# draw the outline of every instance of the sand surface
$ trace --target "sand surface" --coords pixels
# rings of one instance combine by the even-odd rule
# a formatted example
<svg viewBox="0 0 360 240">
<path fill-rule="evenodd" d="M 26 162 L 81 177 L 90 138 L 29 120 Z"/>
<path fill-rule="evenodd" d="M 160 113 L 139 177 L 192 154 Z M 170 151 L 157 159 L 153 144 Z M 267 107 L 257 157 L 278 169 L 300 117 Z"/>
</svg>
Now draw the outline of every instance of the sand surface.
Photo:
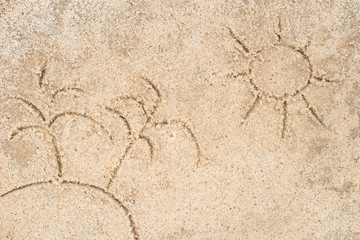
<svg viewBox="0 0 360 240">
<path fill-rule="evenodd" d="M 42 1 L 0 0 L 0 239 L 255 239 L 360 239 L 360 2 L 356 0 L 343 1 L 257 0 L 186 0 L 70 1 L 50 0 Z"/>
</svg>

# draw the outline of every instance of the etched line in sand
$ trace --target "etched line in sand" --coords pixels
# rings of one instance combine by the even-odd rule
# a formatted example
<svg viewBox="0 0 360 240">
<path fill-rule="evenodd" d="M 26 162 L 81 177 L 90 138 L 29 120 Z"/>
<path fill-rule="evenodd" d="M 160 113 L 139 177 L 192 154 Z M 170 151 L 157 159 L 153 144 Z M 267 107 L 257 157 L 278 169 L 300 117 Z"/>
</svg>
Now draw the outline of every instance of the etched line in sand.
<svg viewBox="0 0 360 240">
<path fill-rule="evenodd" d="M 129 100 L 134 102 L 140 106 L 142 113 L 142 114 L 146 119 L 146 121 L 142 128 L 140 132 L 141 133 L 143 132 L 146 126 L 146 124 L 150 122 L 151 120 L 151 118 L 147 112 L 145 108 L 145 103 L 140 98 L 140 100 L 134 96 L 121 96 L 116 99 L 127 100 Z M 130 123 L 129 124 L 131 127 Z"/>
<path fill-rule="evenodd" d="M 192 129 L 185 121 L 179 120 L 164 121 L 159 123 L 152 120 L 162 101 L 162 96 L 160 90 L 152 81 L 145 77 L 141 77 L 152 91 L 154 91 L 155 97 L 153 104 L 149 109 L 142 98 L 138 96 L 129 96 L 119 97 L 119 99 L 134 101 L 141 109 L 140 115 L 147 119 L 140 130 L 134 130 L 131 124 L 125 116 L 115 108 L 108 106 L 98 106 L 104 109 L 108 112 L 116 115 L 118 119 L 124 123 L 127 133 L 131 140 L 114 168 L 106 186 L 106 189 L 77 181 L 68 181 L 63 178 L 63 173 L 61 155 L 57 143 L 57 139 L 53 133 L 52 128 L 57 122 L 61 118 L 69 116 L 74 117 L 79 117 L 90 121 L 96 125 L 108 135 L 114 145 L 112 134 L 105 127 L 100 120 L 83 112 L 69 111 L 64 110 L 56 115 L 50 116 L 47 122 L 45 116 L 36 105 L 22 97 L 14 97 L 12 98 L 25 104 L 38 114 L 44 123 L 40 126 L 36 125 L 24 126 L 19 127 L 11 133 L 10 140 L 12 140 L 22 132 L 29 130 L 41 130 L 46 132 L 51 138 L 51 143 L 54 149 L 58 172 L 54 180 L 43 182 L 32 183 L 18 187 L 3 194 L 0 197 L 5 196 L 14 192 L 29 187 L 49 183 L 73 184 L 98 190 L 110 197 L 120 205 L 129 219 L 131 230 L 135 240 L 140 238 L 132 216 L 126 207 L 108 191 L 112 185 L 117 174 L 124 160 L 128 156 L 136 140 L 144 140 L 149 147 L 150 158 L 152 163 L 155 151 L 155 146 L 150 136 L 145 136 L 145 131 L 158 125 L 160 126 L 177 124 L 180 128 L 185 130 L 193 143 L 197 154 L 197 166 L 206 162 L 200 162 L 203 157 L 199 142 Z M 68 86 L 57 90 L 50 95 L 51 103 L 56 103 L 55 100 L 60 94 L 74 91 L 81 94 L 86 93 L 82 88 Z M 39 79 L 39 87 L 42 88 L 44 84 L 43 81 L 47 70 L 45 64 L 42 69 Z M 98 111 L 96 114 L 102 113 Z M 138 131 L 136 133 L 132 131 Z"/>
<path fill-rule="evenodd" d="M 19 133 L 29 130 L 32 130 L 36 129 L 44 131 L 47 135 L 51 137 L 51 142 L 53 146 L 57 163 L 58 175 L 60 178 L 62 175 L 62 165 L 61 158 L 56 141 L 56 139 L 54 135 L 47 129 L 44 127 L 35 125 L 31 125 L 29 126 L 25 126 L 19 127 L 11 133 L 10 140 L 13 140 L 16 135 L 17 137 Z"/>
<path fill-rule="evenodd" d="M 139 139 L 142 139 L 146 141 L 149 146 L 150 154 L 150 158 L 151 162 L 153 160 L 154 152 L 154 145 L 149 137 L 143 135 L 139 135 Z"/>
<path fill-rule="evenodd" d="M 282 113 L 283 117 L 282 115 L 283 118 L 281 134 L 281 138 L 284 138 L 285 136 L 286 130 L 286 126 L 288 118 L 287 105 L 287 101 L 284 101 L 283 104 L 283 109 Z"/>
<path fill-rule="evenodd" d="M 133 145 L 135 141 L 134 139 L 127 147 L 124 153 L 120 158 L 119 161 L 114 169 L 110 178 L 106 187 L 106 190 L 109 190 L 113 182 L 113 181 L 117 174 L 121 166 L 123 161 L 126 157 Z"/>
<path fill-rule="evenodd" d="M 23 103 L 29 107 L 33 110 L 41 117 L 42 121 L 46 122 L 46 119 L 44 115 L 40 109 L 34 104 L 28 100 L 24 98 L 20 97 L 12 97 L 9 99 L 17 100 Z"/>
<path fill-rule="evenodd" d="M 242 121 L 241 125 L 245 123 L 245 122 L 249 117 L 250 115 L 254 110 L 260 99 L 260 97 L 261 96 L 257 95 L 256 96 L 248 110 L 246 112 L 242 120 Z"/>
<path fill-rule="evenodd" d="M 66 87 L 59 89 L 54 92 L 51 97 L 52 99 L 51 101 L 53 102 L 58 95 L 62 93 L 65 93 L 69 91 L 75 91 L 81 93 L 86 93 L 83 89 L 76 87 Z"/>
<path fill-rule="evenodd" d="M 308 65 L 310 72 L 308 82 L 307 84 L 310 84 L 310 81 L 313 76 L 313 66 L 311 61 L 308 55 L 306 54 L 304 49 L 294 48 L 296 47 L 290 46 L 290 48 L 291 48 L 295 51 L 301 54 L 302 56 L 307 62 L 309 66 Z M 307 48 L 307 46 L 304 47 Z"/>
<path fill-rule="evenodd" d="M 179 120 L 174 120 L 168 121 L 166 120 L 162 122 L 153 122 L 152 120 L 161 102 L 162 98 L 161 92 L 157 86 L 151 81 L 147 77 L 142 77 L 143 80 L 147 82 L 154 91 L 155 91 L 157 99 L 156 99 L 153 111 L 150 112 L 150 114 L 147 113 L 144 102 L 133 96 L 118 97 L 118 99 L 130 100 L 134 101 L 140 105 L 144 115 L 146 118 L 146 122 L 141 130 L 139 134 L 129 146 L 127 152 L 131 147 L 133 143 L 136 139 L 141 139 L 145 140 L 148 144 L 150 148 L 150 154 L 151 159 L 153 159 L 155 148 L 154 150 L 154 145 L 151 140 L 151 137 L 144 134 L 145 130 L 151 128 L 155 126 L 178 124 L 189 133 L 190 137 L 196 148 L 197 154 L 197 166 L 201 165 L 201 158 L 207 159 L 202 154 L 200 145 L 194 133 L 190 127 L 185 121 Z M 127 151 L 122 158 L 121 157 L 120 162 L 115 169 L 113 176 L 110 181 L 109 188 L 113 180 L 112 180 L 116 175 L 118 171 L 122 161 L 126 156 Z"/>
<path fill-rule="evenodd" d="M 246 46 L 240 39 L 236 37 L 231 28 L 228 27 L 229 33 L 230 31 L 230 36 L 236 40 L 236 41 L 246 53 L 250 53 L 250 51 L 248 47 L 246 47 Z"/>
<path fill-rule="evenodd" d="M 311 43 L 312 43 L 310 39 L 309 39 L 306 44 L 303 48 L 303 50 L 304 52 L 308 50 L 311 45 Z"/>
<path fill-rule="evenodd" d="M 159 89 L 158 88 L 154 83 L 147 78 L 146 77 L 142 77 L 142 79 L 146 81 L 155 92 L 157 96 L 157 100 L 156 98 L 155 105 L 152 107 L 154 108 L 150 114 L 150 119 L 153 116 L 161 102 L 162 98 L 162 96 Z"/>
<path fill-rule="evenodd" d="M 260 99 L 275 100 L 277 106 L 279 102 L 283 105 L 281 113 L 282 115 L 282 121 L 280 133 L 282 139 L 285 137 L 286 129 L 289 128 L 289 114 L 287 110 L 288 105 L 294 97 L 300 94 L 302 99 L 305 103 L 310 112 L 321 125 L 326 127 L 323 121 L 319 115 L 304 96 L 303 92 L 312 84 L 313 80 L 328 83 L 332 83 L 333 81 L 324 77 L 315 76 L 313 65 L 307 51 L 312 41 L 308 41 L 304 47 L 297 47 L 283 44 L 283 28 L 281 19 L 279 15 L 277 29 L 273 30 L 277 37 L 277 42 L 254 52 L 235 36 L 234 32 L 229 28 L 231 38 L 235 39 L 236 45 L 241 47 L 245 53 L 249 53 L 247 56 L 249 64 L 248 69 L 248 74 L 243 75 L 248 78 L 251 88 L 256 96 L 250 107 L 246 112 L 240 125 L 242 126 L 256 106 Z M 296 80 L 293 76 L 297 76 Z"/>
<path fill-rule="evenodd" d="M 56 160 L 57 160 L 58 168 L 58 177 L 62 177 L 63 173 L 62 172 L 62 163 L 60 153 L 58 149 L 59 149 L 57 145 L 56 139 L 55 136 L 53 136 L 52 141 L 54 147 Z"/>
<path fill-rule="evenodd" d="M 68 111 L 69 112 L 64 112 L 56 115 L 51 119 L 48 126 L 49 126 L 50 129 L 56 121 L 60 118 L 66 117 L 69 116 L 74 116 L 84 118 L 89 120 L 100 127 L 109 137 L 109 138 L 113 144 L 113 137 L 110 132 L 110 131 L 105 128 L 102 124 L 91 117 L 81 113 Z"/>
<path fill-rule="evenodd" d="M 27 184 L 22 186 L 17 187 L 5 193 L 0 195 L 0 198 L 4 197 L 14 192 L 27 188 L 32 186 L 36 186 L 45 184 L 50 183 L 53 181 L 51 180 L 47 181 L 37 182 Z"/>
<path fill-rule="evenodd" d="M 119 96 L 121 97 L 117 97 L 119 98 L 117 99 L 128 100 L 132 101 L 139 105 L 143 113 L 141 114 L 146 117 L 147 121 L 150 121 L 150 117 L 147 112 L 145 108 L 145 104 L 143 100 L 141 99 L 139 99 L 134 96 Z"/>
<path fill-rule="evenodd" d="M 118 111 L 112 108 L 106 106 L 103 108 L 109 112 L 114 114 L 120 118 L 124 123 L 127 129 L 127 133 L 129 137 L 133 134 L 129 121 Z"/>
<path fill-rule="evenodd" d="M 128 219 L 129 223 L 129 227 L 131 228 L 131 232 L 134 240 L 138 240 L 140 239 L 137 227 L 130 211 L 123 203 L 112 194 L 102 188 L 95 185 L 84 183 L 77 181 L 73 181 L 63 180 L 59 183 L 65 185 L 74 185 L 82 187 L 100 192 L 108 197 L 122 209 Z M 34 186 L 38 186 L 50 184 L 54 183 L 53 179 L 48 181 L 44 181 L 31 183 L 21 186 L 15 188 L 4 193 L 0 195 L 0 199 L 12 193 Z"/>
<path fill-rule="evenodd" d="M 154 109 L 148 114 L 145 108 L 144 102 L 133 96 L 118 97 L 118 99 L 130 100 L 135 102 L 140 105 L 143 112 L 142 114 L 146 117 L 146 121 L 144 125 L 138 135 L 135 135 L 135 137 L 130 143 L 127 147 L 124 154 L 120 157 L 119 161 L 113 171 L 106 188 L 108 190 L 112 185 L 121 167 L 122 163 L 127 156 L 129 152 L 136 140 L 141 139 L 146 141 L 149 146 L 150 156 L 151 162 L 153 159 L 155 150 L 154 148 L 154 144 L 152 141 L 150 136 L 146 136 L 144 132 L 148 129 L 158 126 L 177 124 L 179 125 L 189 133 L 192 142 L 194 142 L 197 154 L 197 166 L 200 166 L 202 158 L 205 158 L 201 151 L 200 145 L 194 133 L 190 127 L 185 121 L 179 120 L 174 120 L 168 121 L 166 120 L 162 122 L 153 122 L 152 119 L 158 107 L 161 102 L 162 96 L 159 89 L 148 79 L 143 77 L 143 78 L 151 87 L 156 93 L 157 99 L 155 102 Z"/>
<path fill-rule="evenodd" d="M 281 42 L 282 38 L 281 33 L 282 35 L 282 27 L 281 18 L 279 15 L 278 20 L 278 24 L 277 28 L 278 26 L 278 31 L 275 31 L 275 33 L 277 37 L 278 42 Z"/>
<path fill-rule="evenodd" d="M 135 102 L 140 105 L 144 115 L 147 116 L 147 113 L 145 109 L 145 103 L 140 99 L 138 99 L 134 96 L 121 96 L 117 98 L 119 99 L 126 100 L 130 100 Z"/>
<path fill-rule="evenodd" d="M 33 125 L 30 126 L 25 126 L 19 127 L 11 133 L 10 140 L 14 140 L 12 139 L 20 133 L 20 132 L 30 129 L 37 129 L 44 130 L 48 132 L 49 131 L 41 126 Z"/>
<path fill-rule="evenodd" d="M 129 220 L 130 225 L 133 236 L 135 240 L 139 240 L 140 239 L 139 236 L 138 231 L 136 226 L 132 215 L 128 208 L 118 199 L 112 194 L 109 192 L 95 185 L 83 183 L 76 181 L 67 181 L 65 180 L 61 183 L 64 184 L 72 184 L 80 186 L 85 187 L 99 191 L 111 198 L 114 202 L 116 202 L 125 213 Z"/>
<path fill-rule="evenodd" d="M 334 81 L 324 77 L 314 76 L 314 80 L 315 79 L 320 82 L 333 83 L 337 82 L 338 81 Z"/>
<path fill-rule="evenodd" d="M 42 67 L 39 77 L 38 83 L 40 88 L 44 87 L 43 86 L 43 80 L 45 76 L 46 71 L 47 61 L 46 61 Z"/>
<path fill-rule="evenodd" d="M 304 95 L 305 94 L 301 94 L 303 100 L 310 112 L 320 124 L 324 127 L 326 127 L 326 126 L 323 121 L 317 113 L 316 111 L 310 104 Z"/>
<path fill-rule="evenodd" d="M 170 125 L 178 124 L 190 134 L 192 142 L 194 143 L 197 151 L 197 165 L 199 165 L 200 164 L 203 157 L 204 157 L 201 150 L 200 145 L 194 133 L 188 124 L 184 121 L 175 119 L 176 120 L 169 120 L 171 121 L 165 120 L 164 121 L 155 123 L 155 126 L 159 126 Z"/>
</svg>

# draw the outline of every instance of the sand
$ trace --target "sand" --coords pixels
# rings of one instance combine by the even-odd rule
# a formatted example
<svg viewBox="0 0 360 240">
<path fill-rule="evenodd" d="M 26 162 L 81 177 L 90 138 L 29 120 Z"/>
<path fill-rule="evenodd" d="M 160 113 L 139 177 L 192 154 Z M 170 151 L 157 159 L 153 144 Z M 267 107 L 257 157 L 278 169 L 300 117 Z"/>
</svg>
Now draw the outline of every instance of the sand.
<svg viewBox="0 0 360 240">
<path fill-rule="evenodd" d="M 2 0 L 0 7 L 0 239 L 257 239 L 360 239 L 360 2 L 356 0 L 346 1 L 291 1 L 227 0 L 219 1 L 199 0 L 149 1 L 139 0 L 117 1 L 38 1 Z"/>
</svg>

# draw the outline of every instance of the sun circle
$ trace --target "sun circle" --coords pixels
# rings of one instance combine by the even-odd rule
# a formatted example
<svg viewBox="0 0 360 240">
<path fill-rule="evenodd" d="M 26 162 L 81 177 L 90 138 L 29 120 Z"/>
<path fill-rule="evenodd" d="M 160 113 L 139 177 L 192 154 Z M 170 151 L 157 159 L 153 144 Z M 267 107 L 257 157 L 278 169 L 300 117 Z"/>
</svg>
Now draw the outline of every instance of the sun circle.
<svg viewBox="0 0 360 240">
<path fill-rule="evenodd" d="M 308 85 L 309 80 L 311 77 L 311 66 L 308 59 L 304 53 L 293 48 L 285 46 L 273 46 L 273 47 L 261 50 L 251 63 L 250 68 L 252 75 L 252 82 L 255 87 L 265 95 L 280 98 L 287 96 L 293 96 Z"/>
</svg>

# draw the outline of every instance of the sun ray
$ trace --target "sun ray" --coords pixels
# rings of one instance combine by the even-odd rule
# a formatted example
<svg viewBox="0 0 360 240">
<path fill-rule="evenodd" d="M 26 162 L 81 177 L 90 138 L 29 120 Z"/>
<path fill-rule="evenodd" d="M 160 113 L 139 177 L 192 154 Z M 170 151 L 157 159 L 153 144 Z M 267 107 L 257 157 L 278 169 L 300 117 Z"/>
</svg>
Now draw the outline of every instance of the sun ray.
<svg viewBox="0 0 360 240">
<path fill-rule="evenodd" d="M 286 129 L 288 118 L 287 105 L 287 101 L 284 101 L 283 104 L 283 110 L 282 114 L 283 116 L 282 123 L 281 138 L 284 138 L 286 133 Z"/>
<path fill-rule="evenodd" d="M 246 72 L 237 72 L 231 76 L 234 78 L 237 78 L 241 76 L 246 76 L 249 74 Z"/>
<path fill-rule="evenodd" d="M 251 105 L 247 111 L 246 112 L 242 120 L 241 126 L 242 125 L 243 125 L 250 115 L 254 110 L 260 99 L 260 96 L 258 95 L 257 94 L 253 101 Z"/>
<path fill-rule="evenodd" d="M 322 77 L 318 76 L 313 76 L 314 79 L 320 82 L 333 83 L 338 81 L 328 79 L 328 78 L 321 76 Z"/>
<path fill-rule="evenodd" d="M 311 43 L 312 43 L 310 39 L 309 39 L 302 49 L 304 50 L 302 51 L 307 51 L 311 45 Z"/>
<path fill-rule="evenodd" d="M 305 94 L 300 93 L 301 96 L 303 100 L 310 112 L 320 124 L 324 127 L 326 127 L 326 126 L 323 121 L 317 113 L 316 111 L 310 104 L 304 95 Z"/>
<path fill-rule="evenodd" d="M 277 37 L 278 42 L 281 42 L 282 38 L 282 25 L 281 18 L 282 17 L 278 16 L 278 22 L 277 29 L 278 27 L 277 31 L 274 31 Z"/>
<path fill-rule="evenodd" d="M 228 28 L 230 32 L 230 36 L 236 40 L 236 41 L 242 48 L 246 53 L 250 53 L 249 49 L 241 40 L 237 38 L 231 29 L 231 28 L 228 27 Z"/>
<path fill-rule="evenodd" d="M 260 92 L 259 88 L 257 86 L 254 82 L 253 79 L 250 78 L 249 81 L 251 85 L 254 89 L 256 92 Z M 251 70 L 250 73 L 251 75 Z"/>
<path fill-rule="evenodd" d="M 47 63 L 47 62 L 46 60 L 41 69 L 40 75 L 39 73 L 39 78 L 38 83 L 40 88 L 44 87 L 43 86 L 43 81 L 46 73 L 47 67 L 46 69 Z"/>
</svg>

